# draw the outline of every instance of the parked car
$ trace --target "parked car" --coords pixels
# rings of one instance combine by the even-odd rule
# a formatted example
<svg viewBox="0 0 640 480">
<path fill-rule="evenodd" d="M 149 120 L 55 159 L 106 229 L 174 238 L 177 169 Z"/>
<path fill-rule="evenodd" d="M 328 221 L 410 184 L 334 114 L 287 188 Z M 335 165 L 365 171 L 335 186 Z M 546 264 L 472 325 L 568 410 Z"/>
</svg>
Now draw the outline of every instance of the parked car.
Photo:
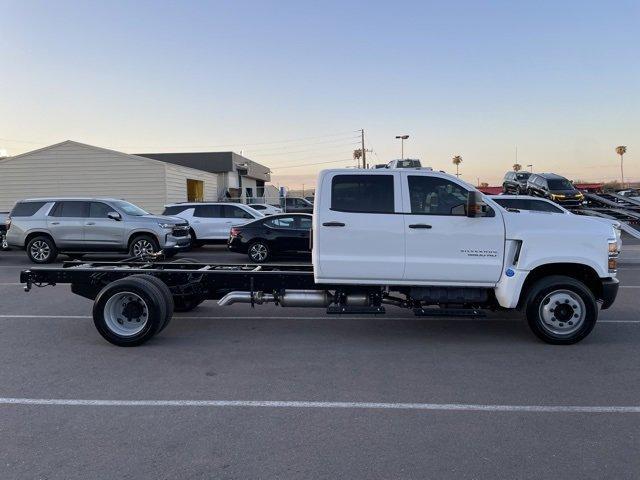
<svg viewBox="0 0 640 480">
<path fill-rule="evenodd" d="M 555 213 L 571 215 L 574 213 L 546 199 L 527 196 L 497 195 L 489 197 L 495 202 L 502 207 L 509 211 L 519 211 L 521 210 L 533 212 Z M 611 225 L 614 229 L 619 252 L 622 248 L 621 229 L 621 224 L 618 220 L 592 216 L 588 216 L 592 220 L 605 223 Z M 577 213 L 582 210 L 576 210 Z"/>
<path fill-rule="evenodd" d="M 617 194 L 622 196 L 629 197 L 636 197 L 634 198 L 640 197 L 640 189 L 628 189 L 624 190 L 621 190 L 617 192 Z"/>
<path fill-rule="evenodd" d="M 531 174 L 530 172 L 522 171 L 514 172 L 516 171 L 510 171 L 505 174 L 503 181 L 502 189 L 503 193 L 507 194 L 511 193 L 516 194 L 522 194 L 526 193 L 527 189 L 527 181 Z"/>
<path fill-rule="evenodd" d="M 175 215 L 188 221 L 190 226 L 189 232 L 193 246 L 199 246 L 209 243 L 219 243 L 227 240 L 231 226 L 241 225 L 256 219 L 265 218 L 262 213 L 244 204 L 230 203 L 208 203 L 198 202 L 196 203 L 183 203 L 166 205 L 163 215 Z"/>
<path fill-rule="evenodd" d="M 24 200 L 17 203 L 11 212 L 8 221 L 7 241 L 9 245 L 25 249 L 29 258 L 35 263 L 49 263 L 54 261 L 60 252 L 73 257 L 79 257 L 86 253 L 105 252 L 128 252 L 131 257 L 143 256 L 163 251 L 167 257 L 190 247 L 189 224 L 182 218 L 152 215 L 140 208 L 126 201 L 108 198 L 42 198 Z"/>
<path fill-rule="evenodd" d="M 283 200 L 284 204 L 284 211 L 287 213 L 313 213 L 313 205 L 314 204 L 303 198 L 297 197 L 287 197 Z"/>
<path fill-rule="evenodd" d="M 544 173 L 540 174 L 531 174 L 527 182 L 527 193 L 532 196 L 547 198 L 565 207 L 580 207 L 584 199 L 584 195 L 574 187 L 574 185 L 567 179 L 559 175 L 551 173 Z"/>
<path fill-rule="evenodd" d="M 264 215 L 271 215 L 278 214 L 283 212 L 281 208 L 273 206 L 273 205 L 257 203 L 247 204 L 251 208 L 258 211 Z"/>
<path fill-rule="evenodd" d="M 0 250 L 7 250 L 9 249 L 6 238 L 7 226 L 7 221 L 9 212 L 0 212 Z"/>
<path fill-rule="evenodd" d="M 310 233 L 312 222 L 312 215 L 306 214 L 290 214 L 286 213 L 272 216 L 254 221 L 241 226 L 231 228 L 228 243 L 229 250 L 248 254 L 249 259 L 257 263 L 263 263 L 277 255 L 287 252 L 310 252 Z"/>
<path fill-rule="evenodd" d="M 399 159 L 388 162 L 385 168 L 393 169 L 398 168 L 421 168 L 422 166 L 420 160 L 416 159 Z"/>
</svg>

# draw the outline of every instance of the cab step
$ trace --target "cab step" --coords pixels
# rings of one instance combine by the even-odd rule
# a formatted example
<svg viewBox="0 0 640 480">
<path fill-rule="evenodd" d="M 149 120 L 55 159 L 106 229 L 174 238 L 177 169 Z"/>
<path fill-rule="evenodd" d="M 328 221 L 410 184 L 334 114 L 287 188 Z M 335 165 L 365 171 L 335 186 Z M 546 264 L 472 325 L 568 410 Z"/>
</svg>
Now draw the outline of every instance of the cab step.
<svg viewBox="0 0 640 480">
<path fill-rule="evenodd" d="M 431 317 L 467 317 L 479 318 L 486 317 L 485 312 L 479 309 L 451 308 L 417 308 L 413 310 L 416 316 Z"/>
</svg>

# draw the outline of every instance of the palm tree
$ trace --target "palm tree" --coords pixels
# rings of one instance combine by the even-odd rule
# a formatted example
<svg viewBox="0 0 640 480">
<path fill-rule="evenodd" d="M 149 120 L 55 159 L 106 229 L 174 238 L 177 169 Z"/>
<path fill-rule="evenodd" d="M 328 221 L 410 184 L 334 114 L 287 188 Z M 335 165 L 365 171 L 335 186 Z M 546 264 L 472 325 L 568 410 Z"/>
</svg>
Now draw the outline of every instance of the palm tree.
<svg viewBox="0 0 640 480">
<path fill-rule="evenodd" d="M 628 147 L 624 146 L 617 146 L 615 150 L 618 155 L 620 156 L 621 166 L 620 165 L 621 171 L 621 188 L 624 188 L 624 183 L 623 162 L 623 156 L 626 152 Z"/>
<path fill-rule="evenodd" d="M 515 163 L 513 166 L 513 171 L 517 172 L 521 170 L 522 169 L 522 165 L 518 163 Z"/>
<path fill-rule="evenodd" d="M 458 155 L 457 155 L 453 157 L 452 162 L 456 167 L 456 176 L 459 177 L 459 166 L 462 162 L 462 157 Z"/>
</svg>

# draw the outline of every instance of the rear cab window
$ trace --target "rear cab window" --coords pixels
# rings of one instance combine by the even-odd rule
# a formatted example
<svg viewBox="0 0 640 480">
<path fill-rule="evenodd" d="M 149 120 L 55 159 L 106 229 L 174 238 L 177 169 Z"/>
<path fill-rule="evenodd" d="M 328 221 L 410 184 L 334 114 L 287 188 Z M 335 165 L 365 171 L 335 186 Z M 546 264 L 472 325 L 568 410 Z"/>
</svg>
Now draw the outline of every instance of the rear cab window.
<svg viewBox="0 0 640 480">
<path fill-rule="evenodd" d="M 31 217 L 47 203 L 43 201 L 29 201 L 25 202 L 20 202 L 15 205 L 10 214 L 10 217 Z"/>
<path fill-rule="evenodd" d="M 394 175 L 366 175 L 338 174 L 332 178 L 331 193 L 331 210 L 343 212 L 364 213 L 394 213 L 395 209 L 394 186 Z"/>
</svg>

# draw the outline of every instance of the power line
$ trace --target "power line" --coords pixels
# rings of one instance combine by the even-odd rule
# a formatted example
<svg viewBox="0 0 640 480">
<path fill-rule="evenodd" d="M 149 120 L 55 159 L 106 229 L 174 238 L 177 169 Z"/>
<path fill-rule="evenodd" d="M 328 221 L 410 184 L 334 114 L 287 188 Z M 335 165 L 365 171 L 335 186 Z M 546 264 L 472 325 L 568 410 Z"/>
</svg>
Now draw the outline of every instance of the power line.
<svg viewBox="0 0 640 480">
<path fill-rule="evenodd" d="M 349 159 L 345 160 L 340 160 L 328 161 L 311 163 L 307 163 L 298 165 L 286 166 L 272 169 L 275 173 L 275 171 L 289 168 L 295 168 L 309 166 L 325 164 L 336 163 L 345 162 L 349 162 L 353 163 L 355 161 L 352 159 Z"/>
<path fill-rule="evenodd" d="M 306 152 L 322 150 L 338 148 L 345 148 L 351 147 L 359 144 L 355 143 L 347 143 L 349 144 L 344 144 L 324 147 L 321 149 L 316 148 L 312 148 L 300 150 L 295 150 L 293 151 L 289 150 L 285 150 L 276 152 L 268 153 L 261 153 L 251 152 L 251 155 L 256 157 L 273 156 L 280 156 L 298 153 L 304 153 Z"/>
</svg>

